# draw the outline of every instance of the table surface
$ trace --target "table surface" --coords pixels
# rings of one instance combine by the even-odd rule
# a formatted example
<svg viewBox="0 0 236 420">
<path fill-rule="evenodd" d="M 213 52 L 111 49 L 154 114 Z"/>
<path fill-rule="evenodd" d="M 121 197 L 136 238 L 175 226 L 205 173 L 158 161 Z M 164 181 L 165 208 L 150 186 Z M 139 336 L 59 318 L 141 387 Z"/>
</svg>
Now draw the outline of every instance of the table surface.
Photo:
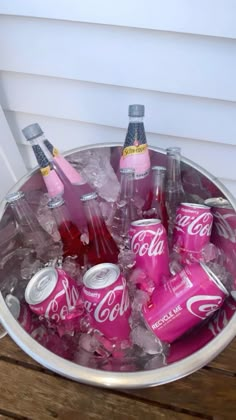
<svg viewBox="0 0 236 420">
<path fill-rule="evenodd" d="M 207 366 L 187 377 L 169 384 L 158 387 L 139 390 L 116 391 L 116 390 L 101 389 L 77 383 L 59 376 L 44 368 L 38 364 L 22 351 L 7 335 L 4 339 L 0 340 L 0 419 L 64 419 L 69 420 L 82 419 L 143 419 L 179 419 L 183 420 L 196 419 L 236 419 L 236 339 L 213 361 Z"/>
</svg>

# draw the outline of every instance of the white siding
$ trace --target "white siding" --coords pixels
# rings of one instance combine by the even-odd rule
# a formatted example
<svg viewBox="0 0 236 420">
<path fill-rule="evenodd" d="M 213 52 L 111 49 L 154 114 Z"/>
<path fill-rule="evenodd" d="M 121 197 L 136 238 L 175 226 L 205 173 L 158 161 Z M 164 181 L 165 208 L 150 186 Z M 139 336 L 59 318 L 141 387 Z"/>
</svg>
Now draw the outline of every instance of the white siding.
<svg viewBox="0 0 236 420">
<path fill-rule="evenodd" d="M 116 4 L 106 1 L 52 0 L 36 2 L 24 0 L 0 0 L 0 102 L 14 137 L 27 167 L 32 168 L 36 163 L 31 150 L 24 140 L 21 131 L 24 126 L 36 121 L 40 123 L 49 137 L 62 151 L 87 143 L 123 141 L 128 120 L 127 111 L 129 103 L 144 103 L 146 108 L 145 126 L 150 144 L 164 148 L 170 145 L 180 145 L 183 155 L 197 163 L 219 178 L 236 197 L 236 174 L 235 170 L 236 146 L 236 0 L 173 0 L 121 1 Z"/>
</svg>

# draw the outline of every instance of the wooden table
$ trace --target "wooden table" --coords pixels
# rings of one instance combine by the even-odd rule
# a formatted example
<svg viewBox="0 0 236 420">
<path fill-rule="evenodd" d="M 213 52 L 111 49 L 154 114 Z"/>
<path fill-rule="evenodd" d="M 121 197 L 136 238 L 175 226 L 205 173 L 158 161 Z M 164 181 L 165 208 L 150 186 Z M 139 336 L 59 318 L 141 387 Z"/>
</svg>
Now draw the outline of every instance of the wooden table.
<svg viewBox="0 0 236 420">
<path fill-rule="evenodd" d="M 236 339 L 229 345 L 225 351 L 206 367 L 188 377 L 160 387 L 130 391 L 120 391 L 101 389 L 77 383 L 59 376 L 43 368 L 28 356 L 7 336 L 0 341 L 0 419 L 64 419 L 72 420 L 77 419 L 81 420 L 86 419 L 143 419 L 179 419 L 183 420 L 194 419 L 236 419 Z"/>
</svg>

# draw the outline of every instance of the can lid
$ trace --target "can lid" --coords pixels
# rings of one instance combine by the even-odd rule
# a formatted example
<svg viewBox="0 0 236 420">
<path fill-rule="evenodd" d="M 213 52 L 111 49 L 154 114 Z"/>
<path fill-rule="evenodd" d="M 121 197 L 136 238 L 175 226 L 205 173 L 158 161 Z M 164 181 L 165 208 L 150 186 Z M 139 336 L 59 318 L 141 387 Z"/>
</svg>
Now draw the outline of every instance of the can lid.
<svg viewBox="0 0 236 420">
<path fill-rule="evenodd" d="M 57 196 L 53 198 L 48 202 L 47 206 L 51 209 L 53 209 L 59 207 L 65 203 L 65 201 L 62 196 Z"/>
<path fill-rule="evenodd" d="M 8 203 L 10 204 L 24 197 L 24 195 L 23 191 L 16 191 L 18 192 L 14 192 L 7 194 L 5 198 Z"/>
<path fill-rule="evenodd" d="M 202 262 L 200 262 L 200 264 L 203 269 L 208 275 L 212 281 L 216 284 L 219 289 L 224 292 L 227 297 L 229 295 L 229 293 L 223 284 L 210 268 L 204 263 Z"/>
<path fill-rule="evenodd" d="M 131 222 L 131 226 L 143 226 L 156 225 L 161 223 L 161 220 L 159 219 L 140 219 L 142 220 L 138 220 Z"/>
<path fill-rule="evenodd" d="M 15 319 L 18 319 L 20 314 L 20 302 L 17 297 L 13 296 L 12 294 L 8 294 L 5 299 L 6 304 L 8 307 L 11 313 Z"/>
<path fill-rule="evenodd" d="M 41 128 L 37 122 L 26 127 L 22 130 L 22 132 L 24 135 L 27 141 L 29 141 L 40 136 L 44 134 Z"/>
<path fill-rule="evenodd" d="M 166 172 L 166 167 L 162 166 L 160 166 L 154 165 L 156 166 L 152 166 L 151 170 L 154 171 Z"/>
<path fill-rule="evenodd" d="M 118 266 L 114 264 L 110 263 L 101 263 L 89 269 L 85 274 L 83 278 L 83 282 L 84 286 L 85 286 L 92 289 L 102 289 L 107 287 L 111 285 L 116 281 L 120 274 L 120 270 Z"/>
<path fill-rule="evenodd" d="M 207 206 L 203 204 L 193 203 L 181 202 L 180 205 L 183 206 L 192 208 L 197 209 L 197 208 L 202 209 L 209 209 L 209 206 Z"/>
<path fill-rule="evenodd" d="M 123 174 L 133 174 L 135 173 L 135 169 L 131 168 L 120 168 L 120 173 Z"/>
<path fill-rule="evenodd" d="M 80 200 L 83 202 L 91 200 L 97 198 L 97 196 L 98 196 L 96 192 L 92 192 L 85 194 L 80 197 Z"/>
<path fill-rule="evenodd" d="M 133 105 L 129 105 L 128 115 L 131 117 L 144 117 L 145 109 L 144 105 L 135 104 Z"/>
<path fill-rule="evenodd" d="M 232 207 L 228 200 L 227 200 L 222 197 L 215 197 L 207 199 L 204 201 L 205 205 L 206 205 L 210 207 L 219 207 L 232 209 Z"/>
<path fill-rule="evenodd" d="M 25 299 L 28 304 L 32 305 L 37 304 L 42 302 L 50 296 L 56 285 L 58 280 L 58 275 L 56 270 L 52 267 L 46 267 L 41 270 L 34 275 L 29 282 L 26 288 L 25 293 Z"/>
</svg>

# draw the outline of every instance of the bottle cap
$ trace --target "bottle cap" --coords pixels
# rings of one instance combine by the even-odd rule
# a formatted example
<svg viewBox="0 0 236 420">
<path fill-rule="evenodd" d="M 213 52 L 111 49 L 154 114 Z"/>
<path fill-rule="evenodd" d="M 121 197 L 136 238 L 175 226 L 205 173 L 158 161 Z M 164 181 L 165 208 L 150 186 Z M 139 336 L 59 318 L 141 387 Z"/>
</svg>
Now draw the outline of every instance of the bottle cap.
<svg viewBox="0 0 236 420">
<path fill-rule="evenodd" d="M 135 104 L 133 105 L 129 105 L 129 109 L 128 114 L 130 117 L 144 117 L 144 113 L 145 109 L 144 105 Z"/>
<path fill-rule="evenodd" d="M 24 193 L 22 191 L 18 191 L 16 192 L 8 193 L 5 198 L 8 203 L 10 204 L 24 197 Z"/>
<path fill-rule="evenodd" d="M 130 173 L 134 174 L 135 173 L 135 169 L 131 168 L 120 168 L 120 173 L 123 174 L 132 174 Z"/>
<path fill-rule="evenodd" d="M 47 206 L 51 209 L 53 209 L 59 207 L 65 203 L 65 201 L 62 196 L 57 196 L 53 198 L 48 202 Z"/>
<path fill-rule="evenodd" d="M 34 123 L 24 128 L 22 131 L 27 141 L 29 141 L 40 136 L 44 134 L 41 128 L 38 123 Z"/>
<path fill-rule="evenodd" d="M 89 200 L 97 198 L 97 196 L 98 196 L 96 192 L 92 192 L 82 195 L 80 199 L 82 202 L 89 201 Z"/>
<path fill-rule="evenodd" d="M 152 166 L 151 170 L 152 168 L 152 171 L 166 172 L 166 168 L 163 166 Z"/>
</svg>

